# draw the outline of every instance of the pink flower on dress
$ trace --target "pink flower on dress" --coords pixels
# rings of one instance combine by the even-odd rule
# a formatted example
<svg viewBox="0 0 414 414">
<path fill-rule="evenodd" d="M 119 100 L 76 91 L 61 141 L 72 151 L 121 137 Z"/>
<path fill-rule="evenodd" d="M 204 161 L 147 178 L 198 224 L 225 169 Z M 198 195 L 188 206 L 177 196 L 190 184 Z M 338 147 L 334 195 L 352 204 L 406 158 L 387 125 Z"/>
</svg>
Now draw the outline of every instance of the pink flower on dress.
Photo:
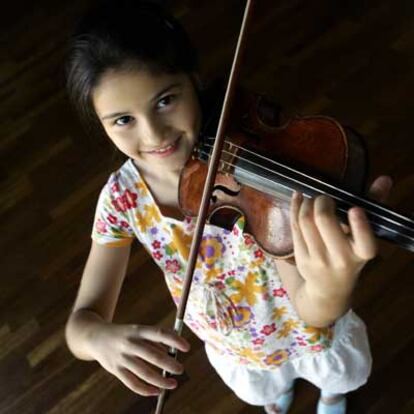
<svg viewBox="0 0 414 414">
<path fill-rule="evenodd" d="M 283 288 L 277 288 L 279 289 L 274 289 L 273 292 L 273 296 L 278 297 L 282 297 L 286 295 L 286 290 Z"/>
<path fill-rule="evenodd" d="M 249 245 L 253 244 L 253 240 L 250 235 L 245 234 L 244 237 L 244 241 L 245 245 L 249 246 Z"/>
<path fill-rule="evenodd" d="M 317 352 L 321 351 L 323 348 L 324 347 L 320 344 L 315 345 L 311 346 L 311 350 Z"/>
<path fill-rule="evenodd" d="M 161 243 L 157 240 L 155 240 L 154 242 L 153 240 L 152 246 L 154 250 L 159 249 L 161 247 Z"/>
<path fill-rule="evenodd" d="M 157 260 L 160 260 L 163 256 L 160 251 L 157 251 L 153 253 L 153 257 Z"/>
<path fill-rule="evenodd" d="M 262 258 L 263 256 L 263 251 L 259 249 L 257 249 L 256 251 L 255 249 L 254 256 L 257 258 Z"/>
<path fill-rule="evenodd" d="M 272 333 L 276 331 L 276 328 L 275 323 L 270 324 L 272 325 L 265 325 L 260 332 L 268 336 Z"/>
<path fill-rule="evenodd" d="M 129 209 L 138 207 L 137 206 L 136 201 L 138 196 L 137 194 L 132 192 L 128 189 L 124 192 L 124 194 L 119 197 L 115 198 L 112 202 L 112 205 L 115 207 L 116 211 L 126 212 Z"/>
<path fill-rule="evenodd" d="M 262 345 L 264 342 L 265 341 L 264 338 L 257 338 L 255 339 L 251 342 L 255 345 Z"/>
<path fill-rule="evenodd" d="M 239 231 L 237 227 L 234 227 L 233 229 L 233 233 L 236 237 L 237 236 L 239 235 Z"/>
<path fill-rule="evenodd" d="M 99 233 L 106 233 L 106 229 L 107 225 L 103 220 L 99 219 L 98 219 L 96 223 L 96 229 L 98 232 Z"/>
<path fill-rule="evenodd" d="M 120 222 L 121 226 L 125 228 L 129 228 L 130 227 L 128 222 L 127 222 L 123 220 L 123 221 Z"/>
<path fill-rule="evenodd" d="M 120 187 L 118 182 L 116 182 L 112 184 L 111 187 L 111 191 L 112 193 L 116 193 L 120 191 Z"/>
<path fill-rule="evenodd" d="M 304 340 L 304 338 L 302 337 L 297 337 L 296 340 L 297 340 L 297 344 L 300 346 L 306 346 L 307 344 Z"/>
<path fill-rule="evenodd" d="M 172 260 L 166 260 L 166 270 L 170 272 L 175 273 L 180 270 L 180 265 L 176 259 Z"/>
<path fill-rule="evenodd" d="M 117 219 L 114 215 L 110 214 L 109 214 L 107 218 L 108 218 L 108 220 L 111 224 L 115 224 L 117 223 Z"/>
</svg>

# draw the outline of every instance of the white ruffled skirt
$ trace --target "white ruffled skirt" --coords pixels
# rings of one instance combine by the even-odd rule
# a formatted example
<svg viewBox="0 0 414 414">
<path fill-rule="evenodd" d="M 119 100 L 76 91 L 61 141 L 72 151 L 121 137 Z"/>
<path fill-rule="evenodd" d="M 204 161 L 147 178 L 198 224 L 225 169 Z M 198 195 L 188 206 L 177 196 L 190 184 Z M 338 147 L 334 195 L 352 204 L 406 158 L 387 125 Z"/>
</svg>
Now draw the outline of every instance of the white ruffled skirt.
<svg viewBox="0 0 414 414">
<path fill-rule="evenodd" d="M 238 397 L 249 404 L 261 406 L 274 403 L 280 394 L 286 391 L 294 380 L 298 378 L 304 379 L 327 392 L 332 393 L 344 394 L 354 390 L 365 384 L 371 372 L 372 360 L 364 322 L 351 310 L 335 323 L 333 343 L 330 348 L 315 354 L 309 354 L 286 362 L 278 370 L 262 370 L 234 364 L 224 355 L 219 354 L 206 343 L 205 347 L 208 359 L 226 385 L 231 388 Z"/>
</svg>

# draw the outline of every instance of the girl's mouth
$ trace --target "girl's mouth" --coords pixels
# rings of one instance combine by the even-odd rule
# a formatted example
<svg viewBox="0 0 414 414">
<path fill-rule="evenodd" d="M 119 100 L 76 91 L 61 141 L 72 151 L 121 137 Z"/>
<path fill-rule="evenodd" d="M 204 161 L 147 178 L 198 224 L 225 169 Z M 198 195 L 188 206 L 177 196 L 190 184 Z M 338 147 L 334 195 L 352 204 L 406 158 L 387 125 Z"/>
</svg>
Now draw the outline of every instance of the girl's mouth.
<svg viewBox="0 0 414 414">
<path fill-rule="evenodd" d="M 181 137 L 180 137 L 177 139 L 171 144 L 167 146 L 157 150 L 152 151 L 148 151 L 147 153 L 159 157 L 166 157 L 174 153 L 178 148 L 178 144 Z"/>
</svg>

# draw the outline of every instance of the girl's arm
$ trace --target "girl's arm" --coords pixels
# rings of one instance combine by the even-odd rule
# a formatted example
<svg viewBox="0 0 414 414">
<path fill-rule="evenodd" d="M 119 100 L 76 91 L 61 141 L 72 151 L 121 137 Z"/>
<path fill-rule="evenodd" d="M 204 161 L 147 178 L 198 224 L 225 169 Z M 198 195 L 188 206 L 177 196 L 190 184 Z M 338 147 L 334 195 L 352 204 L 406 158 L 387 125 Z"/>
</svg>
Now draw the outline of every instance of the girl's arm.
<svg viewBox="0 0 414 414">
<path fill-rule="evenodd" d="M 94 360 L 90 346 L 94 335 L 97 331 L 96 327 L 112 320 L 116 306 L 123 281 L 125 277 L 130 254 L 130 245 L 121 247 L 108 247 L 100 245 L 93 241 L 87 262 L 84 270 L 76 300 L 69 319 L 66 326 L 66 340 L 69 348 L 74 355 L 80 359 L 87 360 Z"/>
<path fill-rule="evenodd" d="M 168 347 L 176 348 L 183 352 L 187 352 L 190 347 L 187 341 L 179 336 L 174 332 L 155 326 L 147 326 L 136 324 L 113 324 L 112 320 L 126 271 L 130 253 L 130 246 L 120 247 L 106 247 L 93 242 L 82 278 L 75 304 L 66 326 L 66 340 L 69 348 L 76 357 L 85 360 L 96 360 L 102 367 L 115 376 L 132 391 L 143 396 L 158 395 L 161 388 L 174 388 L 178 385 L 174 378 L 164 378 L 158 370 L 162 369 L 174 374 L 181 374 L 183 370 L 183 365 L 168 355 Z"/>
</svg>

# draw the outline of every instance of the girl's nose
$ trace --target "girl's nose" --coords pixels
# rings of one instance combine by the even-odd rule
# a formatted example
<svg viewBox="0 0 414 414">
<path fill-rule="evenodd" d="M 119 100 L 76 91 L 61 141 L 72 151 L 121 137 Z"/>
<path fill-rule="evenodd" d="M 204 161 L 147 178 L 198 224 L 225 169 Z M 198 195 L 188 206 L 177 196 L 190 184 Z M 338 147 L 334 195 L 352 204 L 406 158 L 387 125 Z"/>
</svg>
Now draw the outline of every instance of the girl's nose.
<svg viewBox="0 0 414 414">
<path fill-rule="evenodd" d="M 141 127 L 139 132 L 142 143 L 147 146 L 151 149 L 160 145 L 166 140 L 166 132 L 169 128 L 158 119 L 154 119 L 153 117 L 145 117 L 138 121 Z"/>
</svg>

